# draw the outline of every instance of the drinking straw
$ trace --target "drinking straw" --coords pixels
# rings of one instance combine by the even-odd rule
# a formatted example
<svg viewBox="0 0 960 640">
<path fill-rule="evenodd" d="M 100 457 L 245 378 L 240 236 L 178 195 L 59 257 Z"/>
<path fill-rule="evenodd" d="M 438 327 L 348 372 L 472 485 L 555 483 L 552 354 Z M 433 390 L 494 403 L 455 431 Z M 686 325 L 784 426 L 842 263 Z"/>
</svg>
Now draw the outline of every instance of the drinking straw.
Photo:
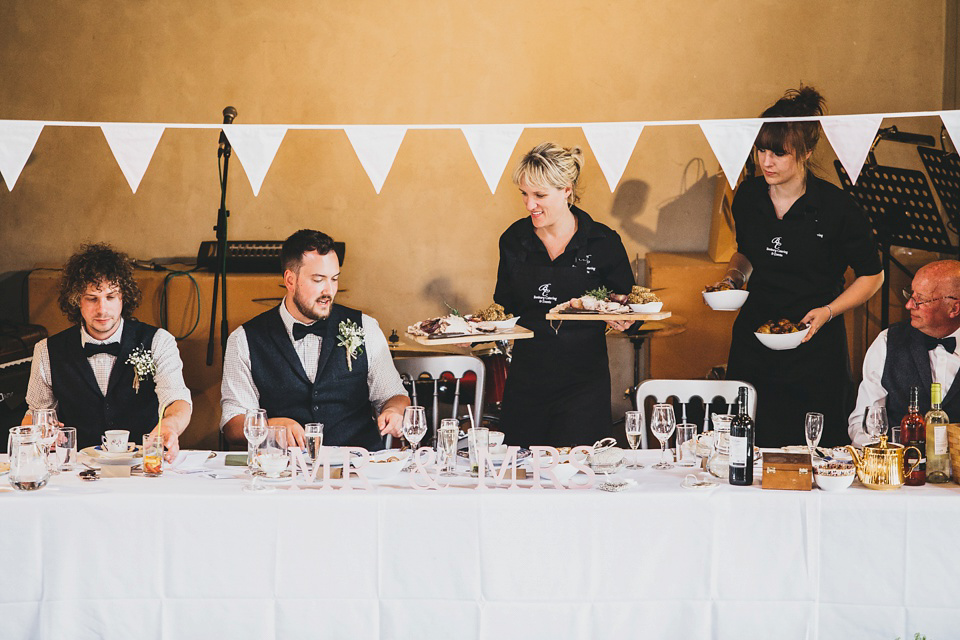
<svg viewBox="0 0 960 640">
<path fill-rule="evenodd" d="M 471 405 L 469 403 L 467 406 L 469 418 L 470 418 L 471 425 L 471 429 L 475 428 L 476 426 L 473 414 Z"/>
</svg>

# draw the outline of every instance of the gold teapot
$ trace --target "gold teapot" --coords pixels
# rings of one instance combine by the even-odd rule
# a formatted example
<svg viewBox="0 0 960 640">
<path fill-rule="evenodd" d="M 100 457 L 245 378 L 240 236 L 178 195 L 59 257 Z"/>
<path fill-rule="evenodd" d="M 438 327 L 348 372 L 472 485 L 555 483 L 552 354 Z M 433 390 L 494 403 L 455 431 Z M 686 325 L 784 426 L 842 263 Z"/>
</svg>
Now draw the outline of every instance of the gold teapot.
<svg viewBox="0 0 960 640">
<path fill-rule="evenodd" d="M 922 453 L 915 447 L 909 447 L 905 448 L 899 444 L 887 442 L 887 437 L 882 435 L 879 442 L 864 446 L 862 456 L 856 447 L 849 444 L 846 448 L 851 454 L 858 478 L 863 485 L 871 489 L 884 490 L 898 489 L 903 486 L 905 477 L 904 468 L 904 454 L 911 449 L 917 452 L 917 462 L 910 468 L 908 473 L 914 471 L 922 459 Z"/>
</svg>

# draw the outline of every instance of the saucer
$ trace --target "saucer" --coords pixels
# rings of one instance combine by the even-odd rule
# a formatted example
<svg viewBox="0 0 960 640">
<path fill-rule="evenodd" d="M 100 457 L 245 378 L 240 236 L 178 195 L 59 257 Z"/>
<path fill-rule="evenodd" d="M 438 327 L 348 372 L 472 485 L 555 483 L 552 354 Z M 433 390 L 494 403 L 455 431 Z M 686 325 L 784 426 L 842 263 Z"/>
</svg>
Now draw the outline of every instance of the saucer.
<svg viewBox="0 0 960 640">
<path fill-rule="evenodd" d="M 99 464 L 133 466 L 142 463 L 142 447 L 138 445 L 131 445 L 132 447 L 126 452 L 117 452 L 117 453 L 101 451 L 99 446 L 93 446 L 85 448 L 79 451 L 79 454 Z"/>
</svg>

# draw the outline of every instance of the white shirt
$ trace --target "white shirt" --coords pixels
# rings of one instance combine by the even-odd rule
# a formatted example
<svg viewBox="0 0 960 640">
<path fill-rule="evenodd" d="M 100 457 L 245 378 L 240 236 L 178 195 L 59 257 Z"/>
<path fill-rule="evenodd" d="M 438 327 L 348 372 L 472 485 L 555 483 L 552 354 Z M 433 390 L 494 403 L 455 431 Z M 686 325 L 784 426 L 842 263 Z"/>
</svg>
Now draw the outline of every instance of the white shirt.
<svg viewBox="0 0 960 640">
<path fill-rule="evenodd" d="M 251 367 L 249 345 L 242 325 L 230 334 L 226 349 L 221 390 L 221 429 L 232 418 L 260 407 L 260 394 L 254 382 Z M 392 397 L 407 394 L 392 359 L 387 342 L 376 320 L 362 313 L 362 328 L 364 332 L 364 348 L 368 361 L 367 381 L 368 385 L 368 397 L 378 416 L 383 406 Z M 280 315 L 289 338 L 310 381 L 315 382 L 322 339 L 314 334 L 306 334 L 302 340 L 293 339 L 292 328 L 296 321 L 286 308 L 285 303 L 279 305 Z"/>
<path fill-rule="evenodd" d="M 859 388 L 856 406 L 848 421 L 848 433 L 854 445 L 861 446 L 872 441 L 863 429 L 862 422 L 866 407 L 876 404 L 885 405 L 887 394 L 881 383 L 887 352 L 887 330 L 883 330 L 877 337 L 866 352 L 863 364 L 863 379 Z M 929 352 L 932 382 L 941 384 L 944 398 L 960 370 L 960 348 L 951 354 L 941 344 Z M 960 347 L 960 329 L 947 336 L 957 338 Z"/>
<path fill-rule="evenodd" d="M 150 347 L 157 366 L 157 371 L 154 376 L 158 401 L 163 408 L 176 400 L 183 400 L 192 404 L 190 392 L 183 381 L 182 364 L 175 338 L 166 330 L 159 328 L 155 334 Z M 57 403 L 52 386 L 51 371 L 47 339 L 43 339 L 35 345 L 26 398 L 29 409 L 57 408 Z M 101 353 L 87 358 L 102 394 L 106 396 L 110 376 L 117 357 L 107 353 Z M 120 342 L 125 321 L 121 319 L 116 331 L 108 339 L 101 341 L 93 339 L 81 324 L 80 330 L 81 345 L 91 344 L 111 344 Z"/>
</svg>

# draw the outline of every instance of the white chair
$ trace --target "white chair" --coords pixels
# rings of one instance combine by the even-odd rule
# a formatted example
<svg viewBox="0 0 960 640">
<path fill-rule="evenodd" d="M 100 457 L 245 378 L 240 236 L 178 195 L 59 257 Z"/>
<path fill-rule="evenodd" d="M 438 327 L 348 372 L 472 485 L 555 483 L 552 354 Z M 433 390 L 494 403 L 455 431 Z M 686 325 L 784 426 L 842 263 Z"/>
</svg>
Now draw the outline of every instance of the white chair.
<svg viewBox="0 0 960 640">
<path fill-rule="evenodd" d="M 710 428 L 710 411 L 706 405 L 714 403 L 717 398 L 722 398 L 728 405 L 728 413 L 736 413 L 739 388 L 744 386 L 748 388 L 748 413 L 752 419 L 756 414 L 757 395 L 754 386 L 745 382 L 733 380 L 685 380 L 653 379 L 642 382 L 637 389 L 636 404 L 638 410 L 643 411 L 646 399 L 652 397 L 657 402 L 667 402 L 672 396 L 681 403 L 681 414 L 678 418 L 678 423 L 687 422 L 686 415 L 687 406 L 695 398 L 699 399 L 700 403 L 705 406 L 704 417 L 704 432 Z M 648 442 L 646 428 L 641 438 L 642 448 L 647 448 Z"/>
<path fill-rule="evenodd" d="M 440 383 L 445 374 L 450 374 L 455 381 L 452 398 L 450 417 L 459 419 L 461 412 L 461 380 L 467 372 L 472 372 L 476 375 L 475 393 L 472 399 L 467 398 L 465 403 L 471 403 L 473 416 L 478 423 L 482 416 L 485 381 L 485 370 L 483 361 L 474 356 L 448 354 L 432 356 L 396 357 L 394 363 L 404 382 L 411 382 L 411 399 L 414 405 L 428 406 L 432 408 L 431 428 L 435 440 L 440 420 Z M 416 381 L 426 381 L 433 381 L 431 398 L 418 398 Z M 386 447 L 390 447 L 392 439 L 388 436 Z"/>
</svg>

